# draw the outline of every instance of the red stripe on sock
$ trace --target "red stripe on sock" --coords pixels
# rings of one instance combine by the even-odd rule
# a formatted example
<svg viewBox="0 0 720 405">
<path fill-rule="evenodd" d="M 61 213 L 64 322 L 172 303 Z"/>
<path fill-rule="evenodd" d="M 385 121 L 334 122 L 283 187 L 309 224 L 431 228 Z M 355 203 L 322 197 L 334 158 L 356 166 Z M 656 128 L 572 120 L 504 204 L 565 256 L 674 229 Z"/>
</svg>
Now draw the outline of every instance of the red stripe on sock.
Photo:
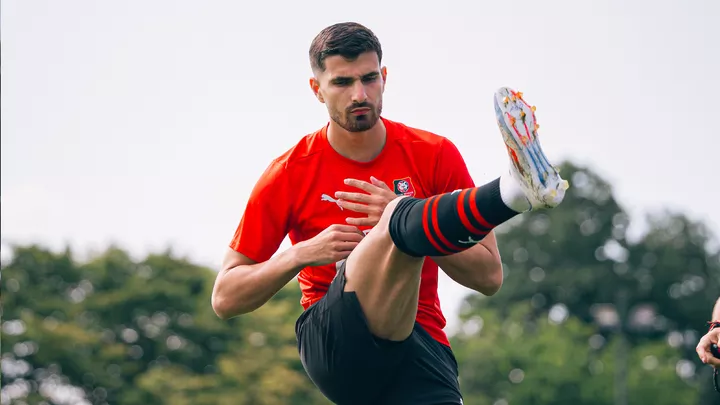
<svg viewBox="0 0 720 405">
<path fill-rule="evenodd" d="M 482 230 L 481 230 L 473 226 L 469 219 L 465 210 L 464 203 L 465 197 L 469 190 L 470 189 L 465 189 L 459 194 L 457 202 L 457 206 L 459 217 L 463 225 L 470 233 L 475 234 L 483 234 L 487 232 Z"/>
<path fill-rule="evenodd" d="M 480 213 L 475 202 L 475 198 L 478 188 L 473 188 L 470 194 L 470 205 L 471 211 L 474 217 L 483 227 L 487 228 L 487 230 L 481 233 L 486 234 L 495 226 L 487 222 Z"/>
<path fill-rule="evenodd" d="M 432 225 L 438 237 L 442 243 L 450 249 L 454 250 L 457 252 L 464 250 L 462 247 L 459 247 L 447 240 L 442 234 L 439 228 L 437 210 L 439 199 L 444 196 L 440 196 L 432 201 Z"/>
<path fill-rule="evenodd" d="M 453 254 L 440 246 L 433 236 L 430 230 L 427 218 L 428 218 L 428 211 L 431 204 L 434 205 L 439 197 L 440 196 L 435 196 L 424 202 L 425 205 L 423 211 L 423 227 L 426 237 L 436 250 L 447 255 Z M 437 223 L 436 215 L 435 210 L 431 211 L 432 219 L 433 224 Z"/>
</svg>

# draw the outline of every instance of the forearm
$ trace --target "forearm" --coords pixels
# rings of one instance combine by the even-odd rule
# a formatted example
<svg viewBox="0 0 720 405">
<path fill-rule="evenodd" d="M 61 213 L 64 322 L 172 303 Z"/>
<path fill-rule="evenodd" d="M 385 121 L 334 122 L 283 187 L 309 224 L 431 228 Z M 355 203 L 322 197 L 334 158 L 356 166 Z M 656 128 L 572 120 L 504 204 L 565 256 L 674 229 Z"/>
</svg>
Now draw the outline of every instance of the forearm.
<svg viewBox="0 0 720 405">
<path fill-rule="evenodd" d="M 218 277 L 213 291 L 212 304 L 215 311 L 221 319 L 228 319 L 243 314 L 251 312 L 263 305 L 268 301 L 301 271 L 304 266 L 297 258 L 294 249 L 291 248 L 274 256 L 266 262 L 248 265 L 241 265 L 222 270 Z"/>
<path fill-rule="evenodd" d="M 499 254 L 481 243 L 470 249 L 453 255 L 433 258 L 448 276 L 458 283 L 468 288 L 488 296 L 493 295 L 499 291 L 502 285 L 503 277 L 502 265 Z"/>
<path fill-rule="evenodd" d="M 710 318 L 714 321 L 720 321 L 720 298 L 717 300 L 712 313 L 712 318 Z"/>
</svg>

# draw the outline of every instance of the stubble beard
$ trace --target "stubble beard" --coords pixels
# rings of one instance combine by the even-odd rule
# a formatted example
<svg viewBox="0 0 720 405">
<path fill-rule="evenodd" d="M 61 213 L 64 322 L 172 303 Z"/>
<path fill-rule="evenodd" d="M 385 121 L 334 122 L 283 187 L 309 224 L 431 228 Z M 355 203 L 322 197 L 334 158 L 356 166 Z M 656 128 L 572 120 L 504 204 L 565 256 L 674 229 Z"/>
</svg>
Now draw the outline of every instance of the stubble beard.
<svg viewBox="0 0 720 405">
<path fill-rule="evenodd" d="M 363 106 L 371 109 L 367 114 L 356 116 L 350 112 L 353 107 L 349 108 L 345 111 L 334 110 L 330 115 L 331 118 L 334 122 L 347 131 L 353 133 L 367 131 L 376 125 L 382 113 L 382 102 L 379 102 L 377 106 L 367 105 Z"/>
</svg>

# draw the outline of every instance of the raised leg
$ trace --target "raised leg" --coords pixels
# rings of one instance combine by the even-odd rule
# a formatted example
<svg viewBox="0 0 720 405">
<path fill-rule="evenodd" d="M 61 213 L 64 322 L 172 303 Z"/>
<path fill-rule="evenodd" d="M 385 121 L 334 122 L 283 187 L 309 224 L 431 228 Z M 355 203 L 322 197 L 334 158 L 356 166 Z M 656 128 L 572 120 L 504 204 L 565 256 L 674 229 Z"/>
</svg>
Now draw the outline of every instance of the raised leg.
<svg viewBox="0 0 720 405">
<path fill-rule="evenodd" d="M 499 125 L 511 159 L 510 172 L 481 187 L 453 192 L 425 199 L 407 197 L 394 200 L 387 206 L 379 222 L 347 259 L 345 291 L 351 291 L 356 293 L 371 332 L 377 337 L 401 342 L 411 334 L 416 318 L 421 271 L 425 256 L 446 256 L 466 250 L 478 242 L 494 228 L 526 210 L 552 208 L 562 203 L 568 184 L 548 161 L 539 145 L 534 110 L 522 99 L 522 95 L 504 87 L 495 94 L 495 107 Z"/>
<path fill-rule="evenodd" d="M 402 199 L 395 199 L 387 206 L 379 222 L 347 258 L 345 291 L 354 291 L 362 308 L 370 330 L 376 337 L 394 341 L 401 341 L 407 338 L 413 330 L 418 306 L 420 279 L 424 258 L 411 256 L 400 251 L 395 245 L 388 230 L 394 210 Z"/>
</svg>

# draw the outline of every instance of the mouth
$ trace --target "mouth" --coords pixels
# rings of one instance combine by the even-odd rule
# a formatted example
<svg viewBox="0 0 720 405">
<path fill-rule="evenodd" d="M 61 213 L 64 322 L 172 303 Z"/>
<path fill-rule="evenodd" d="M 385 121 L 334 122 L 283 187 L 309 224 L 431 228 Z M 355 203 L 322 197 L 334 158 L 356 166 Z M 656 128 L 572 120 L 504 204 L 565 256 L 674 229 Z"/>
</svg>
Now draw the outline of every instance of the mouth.
<svg viewBox="0 0 720 405">
<path fill-rule="evenodd" d="M 372 110 L 369 108 L 357 108 L 352 110 L 351 109 L 351 114 L 356 116 L 363 115 L 364 115 L 370 112 Z"/>
</svg>

